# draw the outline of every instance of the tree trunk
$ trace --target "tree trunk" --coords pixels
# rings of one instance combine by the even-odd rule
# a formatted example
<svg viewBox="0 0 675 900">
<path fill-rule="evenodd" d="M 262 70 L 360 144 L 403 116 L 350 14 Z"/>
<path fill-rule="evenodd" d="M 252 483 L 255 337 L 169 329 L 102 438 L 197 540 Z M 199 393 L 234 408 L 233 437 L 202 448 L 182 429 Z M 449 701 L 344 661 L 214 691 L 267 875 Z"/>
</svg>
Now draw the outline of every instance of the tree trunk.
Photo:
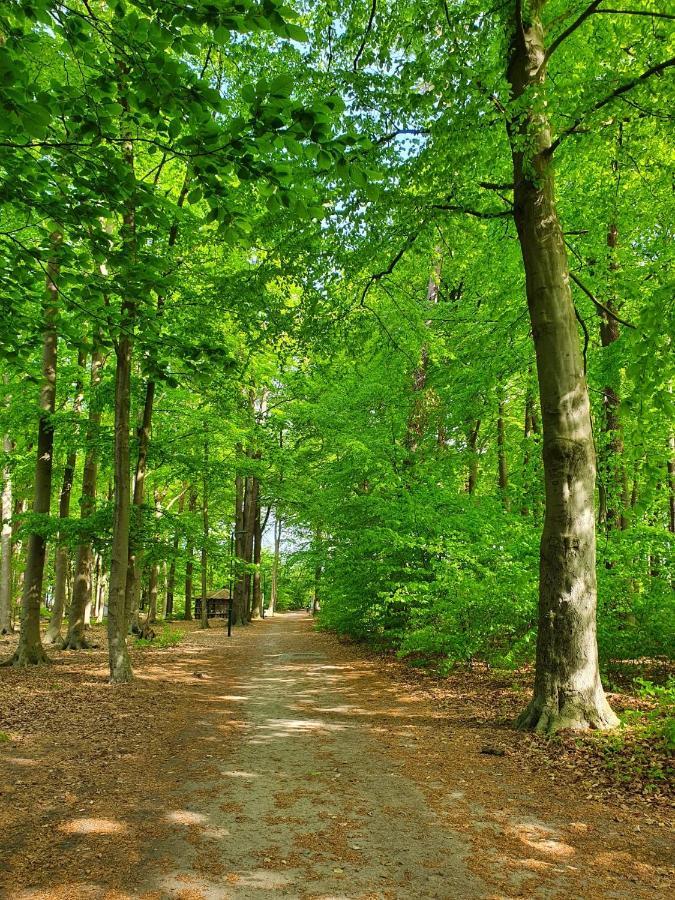
<svg viewBox="0 0 675 900">
<path fill-rule="evenodd" d="M 44 643 L 60 646 L 64 643 L 61 633 L 70 573 L 70 554 L 67 547 L 58 542 L 56 549 L 55 569 L 54 602 L 50 622 L 44 637 Z M 77 449 L 71 449 L 67 456 L 59 502 L 59 517 L 62 521 L 69 518 L 70 513 L 70 503 L 77 459 Z M 73 413 L 76 419 L 81 411 L 83 399 L 83 380 L 79 377 L 76 386 L 76 394 L 73 405 Z M 78 355 L 78 366 L 83 369 L 86 365 L 86 352 L 81 350 Z M 63 535 L 59 532 L 59 541 L 63 540 Z"/>
<path fill-rule="evenodd" d="M 477 419 L 473 427 L 469 433 L 468 439 L 469 459 L 468 476 L 466 490 L 471 496 L 475 491 L 477 482 L 478 470 L 478 464 L 477 443 L 481 420 Z"/>
<path fill-rule="evenodd" d="M 56 281 L 59 274 L 58 254 L 63 240 L 61 233 L 53 232 L 51 236 L 52 256 L 48 264 L 44 313 L 42 369 L 42 382 L 39 405 L 40 411 L 38 426 L 37 455 L 34 483 L 33 513 L 47 517 L 50 511 L 54 433 L 52 418 L 55 408 L 57 356 L 57 334 L 56 327 L 59 293 Z M 22 595 L 20 640 L 11 663 L 18 666 L 25 666 L 48 661 L 40 639 L 40 612 L 46 551 L 46 540 L 41 533 L 34 531 L 29 536 Z"/>
<path fill-rule="evenodd" d="M 275 614 L 278 598 L 279 573 L 280 569 L 280 554 L 282 531 L 282 521 L 278 514 L 278 510 L 275 510 L 274 535 L 274 555 L 272 569 L 271 592 L 270 597 L 269 612 L 270 616 Z"/>
<path fill-rule="evenodd" d="M 255 505 L 254 521 L 253 562 L 256 567 L 253 576 L 253 595 L 251 617 L 254 620 L 259 620 L 262 616 L 261 574 L 260 570 L 262 543 L 262 536 L 261 513 L 259 498 Z"/>
<path fill-rule="evenodd" d="M 253 476 L 249 476 L 246 480 L 247 484 L 245 492 L 244 515 L 244 545 L 243 549 L 245 562 L 249 568 L 253 561 L 255 525 L 255 513 L 258 502 L 259 492 L 259 480 Z M 246 620 L 250 622 L 251 618 L 252 585 L 253 579 L 250 569 L 245 575 L 245 602 Z"/>
<path fill-rule="evenodd" d="M 153 561 L 149 568 L 148 595 L 148 606 L 147 625 L 154 624 L 157 619 L 158 588 L 159 576 L 159 565 Z"/>
<path fill-rule="evenodd" d="M 627 475 L 623 458 L 624 446 L 620 420 L 620 399 L 617 387 L 607 383 L 603 389 L 604 427 L 606 435 L 606 444 L 601 457 L 603 461 L 603 476 L 599 481 L 599 495 L 600 509 L 598 518 L 609 530 L 617 525 L 621 530 L 625 530 L 628 524 L 627 511 L 629 504 L 629 493 Z M 610 314 L 600 311 L 600 334 L 602 347 L 607 349 L 620 338 L 619 324 Z M 610 258 L 609 267 L 611 273 L 619 269 L 615 257 L 618 240 L 618 231 L 615 224 L 611 224 L 608 230 L 607 243 Z M 611 297 L 606 302 L 607 309 L 611 312 L 616 312 L 614 301 Z"/>
<path fill-rule="evenodd" d="M 202 510 L 203 532 L 201 556 L 201 628 L 209 628 L 207 599 L 208 563 L 209 519 L 208 494 L 208 481 L 209 447 L 207 438 L 204 444 L 204 461 Z"/>
<path fill-rule="evenodd" d="M 179 548 L 180 532 L 177 526 L 174 536 L 171 561 L 168 572 L 166 584 L 165 618 L 173 617 L 174 598 L 176 567 L 176 561 Z M 186 489 L 181 494 L 179 501 L 178 512 L 179 516 L 183 514 Z"/>
<path fill-rule="evenodd" d="M 115 347 L 116 359 L 114 414 L 114 501 L 108 612 L 108 634 L 110 679 L 114 684 L 127 682 L 134 678 L 126 642 L 130 610 L 126 604 L 130 521 L 130 453 L 129 440 L 133 335 L 137 313 L 136 298 L 128 295 L 122 304 L 119 336 Z M 132 265 L 136 257 L 135 209 L 131 198 L 123 215 L 122 241 Z M 122 151 L 131 181 L 135 186 L 133 144 L 126 134 Z M 122 106 L 126 104 L 122 94 Z"/>
<path fill-rule="evenodd" d="M 142 510 L 144 501 L 148 454 L 150 444 L 156 384 L 153 378 L 149 378 L 146 384 L 142 420 L 137 432 L 138 442 L 138 449 L 134 481 L 133 500 L 133 526 L 130 537 L 126 597 L 127 608 L 131 610 L 132 626 L 133 630 L 138 630 L 138 613 L 140 590 L 140 573 L 142 566 L 142 553 L 140 539 L 142 527 Z M 190 175 L 186 172 L 177 201 L 177 207 L 181 208 L 184 204 L 189 187 Z M 173 249 L 178 236 L 178 222 L 174 222 L 169 230 L 168 247 Z M 165 298 L 161 294 L 157 299 L 157 310 L 158 316 L 163 313 Z"/>
<path fill-rule="evenodd" d="M 671 534 L 675 534 L 675 435 L 671 434 L 669 440 L 670 457 L 667 464 L 667 468 L 669 495 L 669 530 Z"/>
<path fill-rule="evenodd" d="M 5 460 L 3 467 L 3 478 L 2 495 L 0 507 L 1 528 L 0 547 L 0 634 L 7 634 L 13 630 L 12 621 L 12 572 L 13 550 L 12 515 L 12 475 L 10 465 L 10 457 L 13 447 L 10 436 L 5 434 L 3 440 L 3 449 Z"/>
<path fill-rule="evenodd" d="M 509 486 L 508 481 L 508 468 L 505 441 L 505 428 L 504 417 L 505 403 L 501 398 L 498 405 L 497 436 L 498 464 L 498 485 L 501 501 L 503 506 L 506 511 L 510 511 L 510 501 L 508 491 Z"/>
<path fill-rule="evenodd" d="M 97 334 L 95 334 L 90 371 L 90 392 L 86 444 L 87 448 L 83 468 L 80 513 L 81 520 L 85 522 L 95 511 L 98 467 L 96 445 L 101 417 L 100 407 L 96 395 L 101 379 L 103 356 L 100 348 Z M 89 646 L 85 638 L 86 611 L 92 600 L 92 574 L 93 552 L 90 538 L 77 547 L 72 597 L 69 613 L 68 631 L 64 643 L 64 649 L 84 649 Z M 97 618 L 102 617 L 97 602 Z"/>
<path fill-rule="evenodd" d="M 148 455 L 151 433 L 151 426 L 155 392 L 155 381 L 149 380 L 146 385 L 146 389 L 141 423 L 137 429 L 138 449 L 134 481 L 132 513 L 133 526 L 130 534 L 128 558 L 128 569 L 126 585 L 126 606 L 131 612 L 133 630 L 138 630 L 138 614 L 140 587 L 140 575 L 142 564 L 141 537 Z"/>
<path fill-rule="evenodd" d="M 194 559 L 194 542 L 191 529 L 188 532 L 186 548 L 185 592 L 185 600 L 184 619 L 190 621 L 193 619 L 192 605 L 193 583 Z M 190 513 L 196 512 L 197 498 L 197 494 L 195 490 L 191 488 L 189 496 L 188 509 Z"/>
<path fill-rule="evenodd" d="M 320 562 L 315 565 L 314 580 L 314 588 L 312 602 L 312 607 L 311 611 L 313 616 L 317 614 L 320 609 L 320 587 L 322 571 L 322 566 Z M 321 530 L 317 529 L 315 539 L 316 552 L 319 553 L 321 549 L 322 535 Z"/>
<path fill-rule="evenodd" d="M 523 469 L 523 493 L 521 507 L 521 515 L 530 516 L 530 502 L 536 514 L 537 500 L 533 486 L 532 457 L 532 443 L 538 431 L 538 423 L 535 408 L 535 400 L 529 383 L 525 403 L 524 436 Z"/>
<path fill-rule="evenodd" d="M 528 8 L 528 18 L 515 21 L 507 75 L 515 102 L 520 101 L 521 114 L 509 123 L 514 175 L 514 214 L 525 270 L 527 299 L 536 353 L 543 429 L 543 449 L 546 507 L 540 554 L 539 614 L 534 697 L 519 719 L 519 725 L 546 733 L 562 728 L 613 727 L 618 722 L 605 697 L 599 675 L 596 630 L 595 520 L 594 515 L 595 459 L 589 399 L 570 288 L 567 255 L 556 208 L 550 153 L 550 129 L 537 95 L 546 71 L 544 32 L 540 17 L 541 1 Z"/>
<path fill-rule="evenodd" d="M 245 613 L 246 595 L 246 582 L 244 572 L 240 570 L 244 555 L 244 514 L 246 481 L 242 475 L 237 474 L 235 478 L 235 550 L 236 566 L 233 609 L 234 625 L 245 625 L 246 617 Z"/>
</svg>

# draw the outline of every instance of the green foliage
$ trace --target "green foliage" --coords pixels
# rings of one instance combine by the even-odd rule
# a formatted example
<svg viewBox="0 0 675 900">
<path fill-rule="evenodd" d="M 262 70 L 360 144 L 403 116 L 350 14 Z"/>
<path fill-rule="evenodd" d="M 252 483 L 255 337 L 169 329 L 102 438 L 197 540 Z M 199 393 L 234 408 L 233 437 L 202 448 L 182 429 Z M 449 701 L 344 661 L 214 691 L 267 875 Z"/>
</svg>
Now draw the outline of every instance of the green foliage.
<svg viewBox="0 0 675 900">
<path fill-rule="evenodd" d="M 150 640 L 143 638 L 137 638 L 133 645 L 138 649 L 169 649 L 178 646 L 185 637 L 184 633 L 177 629 L 173 629 L 165 625 L 161 631 L 154 639 Z"/>
</svg>

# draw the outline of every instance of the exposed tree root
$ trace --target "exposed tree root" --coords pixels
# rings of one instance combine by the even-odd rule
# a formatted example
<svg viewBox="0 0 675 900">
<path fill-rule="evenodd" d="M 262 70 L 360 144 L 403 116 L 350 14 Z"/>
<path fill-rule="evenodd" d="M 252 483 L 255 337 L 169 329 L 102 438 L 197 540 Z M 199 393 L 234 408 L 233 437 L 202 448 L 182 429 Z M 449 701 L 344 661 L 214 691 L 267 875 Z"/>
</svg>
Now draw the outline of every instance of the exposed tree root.
<svg viewBox="0 0 675 900">
<path fill-rule="evenodd" d="M 12 657 L 0 663 L 0 667 L 8 667 L 25 668 L 36 665 L 49 664 L 51 661 L 40 645 L 40 647 L 28 648 L 20 644 Z"/>
<path fill-rule="evenodd" d="M 145 622 L 142 626 L 139 626 L 136 632 L 138 638 L 143 640 L 152 641 L 156 637 L 156 633 L 149 623 Z"/>
<path fill-rule="evenodd" d="M 43 644 L 54 647 L 57 649 L 63 649 L 64 641 L 63 635 L 61 634 L 60 629 L 57 631 L 51 631 L 48 628 L 42 639 Z"/>
<path fill-rule="evenodd" d="M 87 650 L 92 649 L 92 645 L 82 636 L 70 635 L 65 640 L 61 649 L 66 650 Z"/>
<path fill-rule="evenodd" d="M 576 696 L 564 698 L 560 705 L 554 698 L 547 701 L 537 696 L 533 699 L 516 721 L 516 727 L 522 730 L 528 730 L 540 734 L 552 734 L 561 730 L 610 730 L 618 725 L 619 721 L 602 693 L 588 698 Z"/>
</svg>

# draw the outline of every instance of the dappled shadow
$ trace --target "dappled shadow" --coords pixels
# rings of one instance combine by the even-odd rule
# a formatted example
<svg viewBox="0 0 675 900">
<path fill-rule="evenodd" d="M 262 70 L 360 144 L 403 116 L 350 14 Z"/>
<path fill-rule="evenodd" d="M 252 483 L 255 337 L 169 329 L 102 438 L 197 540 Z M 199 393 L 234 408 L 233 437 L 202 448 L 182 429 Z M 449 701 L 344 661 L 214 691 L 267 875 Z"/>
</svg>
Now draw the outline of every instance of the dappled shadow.
<svg viewBox="0 0 675 900">
<path fill-rule="evenodd" d="M 238 630 L 229 642 L 218 628 L 190 636 L 190 646 L 146 657 L 135 685 L 112 688 L 86 672 L 78 687 L 76 667 L 71 662 L 44 695 L 58 702 L 54 714 L 58 744 L 46 733 L 41 742 L 30 735 L 0 752 L 0 766 L 24 783 L 12 786 L 13 808 L 5 809 L 0 825 L 11 857 L 4 877 L 9 900 L 63 900 L 152 897 L 249 898 L 283 895 L 325 898 L 361 896 L 440 897 L 535 896 L 536 879 L 545 877 L 553 895 L 578 896 L 573 868 L 583 859 L 588 877 L 612 877 L 608 846 L 604 856 L 585 847 L 590 837 L 580 826 L 533 818 L 500 789 L 501 761 L 480 755 L 480 731 L 473 726 L 454 735 L 459 721 L 431 708 L 348 649 L 337 649 L 331 639 L 312 634 L 309 620 L 294 615 Z M 620 863 L 638 877 L 648 877 L 631 851 Z"/>
</svg>

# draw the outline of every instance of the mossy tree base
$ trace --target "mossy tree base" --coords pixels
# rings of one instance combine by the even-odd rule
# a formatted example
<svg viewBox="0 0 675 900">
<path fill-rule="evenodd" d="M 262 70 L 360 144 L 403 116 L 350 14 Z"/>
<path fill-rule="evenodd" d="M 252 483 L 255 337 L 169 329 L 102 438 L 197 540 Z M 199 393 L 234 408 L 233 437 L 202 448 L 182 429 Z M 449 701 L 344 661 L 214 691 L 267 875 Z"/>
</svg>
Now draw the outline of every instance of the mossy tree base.
<svg viewBox="0 0 675 900">
<path fill-rule="evenodd" d="M 518 718 L 516 724 L 519 729 L 531 731 L 540 734 L 551 734 L 563 730 L 583 731 L 588 730 L 611 730 L 619 724 L 618 717 L 614 714 L 601 689 L 600 695 L 594 694 L 588 697 L 578 696 L 566 696 L 560 693 L 557 698 L 545 699 L 535 697 Z"/>
</svg>

